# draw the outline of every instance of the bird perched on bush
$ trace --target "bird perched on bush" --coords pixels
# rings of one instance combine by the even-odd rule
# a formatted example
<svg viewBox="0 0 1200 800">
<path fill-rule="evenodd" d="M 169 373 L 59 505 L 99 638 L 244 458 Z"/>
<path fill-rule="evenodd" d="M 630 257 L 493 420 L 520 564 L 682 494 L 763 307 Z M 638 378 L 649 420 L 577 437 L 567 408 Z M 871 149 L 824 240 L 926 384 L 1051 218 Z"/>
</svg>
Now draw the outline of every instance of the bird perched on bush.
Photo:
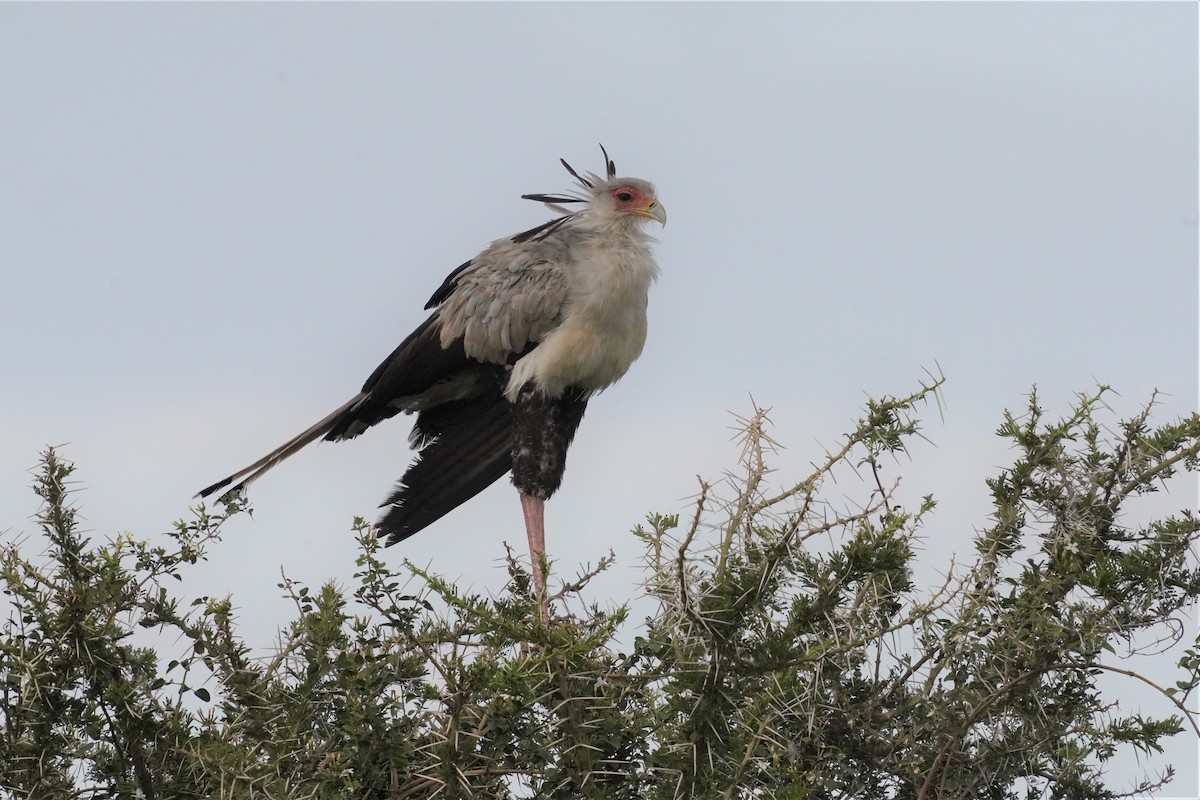
<svg viewBox="0 0 1200 800">
<path fill-rule="evenodd" d="M 318 422 L 252 464 L 200 491 L 204 498 L 238 481 L 228 492 L 239 492 L 274 466 L 317 439 L 336 441 L 355 437 L 376 424 L 403 412 L 418 415 L 409 440 L 419 453 L 386 501 L 377 528 L 390 546 L 427 527 L 510 471 L 523 507 L 536 591 L 544 599 L 544 504 L 562 484 L 567 450 L 591 397 L 620 379 L 641 353 L 646 338 L 648 290 L 658 273 L 645 223 L 653 220 L 665 225 L 666 215 L 652 184 L 642 179 L 618 177 L 604 147 L 605 175 L 579 174 L 564 160 L 560 160 L 580 188 L 567 194 L 523 194 L 562 215 L 531 230 L 497 241 L 452 272 L 424 306 L 434 311 L 373 372 L 358 393 Z"/>
</svg>

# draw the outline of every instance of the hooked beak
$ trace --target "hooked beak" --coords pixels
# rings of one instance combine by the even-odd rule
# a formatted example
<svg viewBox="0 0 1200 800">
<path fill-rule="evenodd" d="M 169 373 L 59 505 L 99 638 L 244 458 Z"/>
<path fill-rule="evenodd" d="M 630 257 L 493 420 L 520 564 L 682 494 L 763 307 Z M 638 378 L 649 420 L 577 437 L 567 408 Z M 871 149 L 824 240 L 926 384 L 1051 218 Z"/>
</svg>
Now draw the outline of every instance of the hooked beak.
<svg viewBox="0 0 1200 800">
<path fill-rule="evenodd" d="M 637 211 L 637 214 L 656 220 L 665 227 L 667 219 L 666 211 L 662 204 L 655 201 L 644 208 Z"/>
</svg>

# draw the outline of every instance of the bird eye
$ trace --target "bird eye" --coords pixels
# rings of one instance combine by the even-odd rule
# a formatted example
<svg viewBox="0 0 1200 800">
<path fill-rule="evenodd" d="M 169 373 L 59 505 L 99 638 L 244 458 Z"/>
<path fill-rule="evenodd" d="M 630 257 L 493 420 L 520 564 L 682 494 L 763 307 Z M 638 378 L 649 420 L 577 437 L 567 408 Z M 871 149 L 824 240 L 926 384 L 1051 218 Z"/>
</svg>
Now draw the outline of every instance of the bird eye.
<svg viewBox="0 0 1200 800">
<path fill-rule="evenodd" d="M 615 195 L 618 200 L 622 202 L 630 202 L 634 197 L 632 193 L 627 191 L 621 191 Z"/>
</svg>

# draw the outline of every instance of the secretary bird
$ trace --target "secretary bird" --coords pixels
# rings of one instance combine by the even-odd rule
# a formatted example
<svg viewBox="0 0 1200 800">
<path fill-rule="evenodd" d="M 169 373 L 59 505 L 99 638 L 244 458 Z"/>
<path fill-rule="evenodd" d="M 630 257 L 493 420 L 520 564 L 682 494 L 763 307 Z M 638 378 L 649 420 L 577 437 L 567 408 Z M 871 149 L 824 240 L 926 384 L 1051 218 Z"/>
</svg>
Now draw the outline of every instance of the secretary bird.
<svg viewBox="0 0 1200 800">
<path fill-rule="evenodd" d="M 370 374 L 361 391 L 327 416 L 254 463 L 198 492 L 204 498 L 236 482 L 223 496 L 238 494 L 270 469 L 316 439 L 335 441 L 353 438 L 378 423 L 403 412 L 418 415 L 409 438 L 418 455 L 384 503 L 377 528 L 387 547 L 414 535 L 510 472 L 521 499 L 535 585 L 543 622 L 548 619 L 541 561 L 545 554 L 544 504 L 562 484 L 566 454 L 590 398 L 621 378 L 641 352 L 646 338 L 648 289 L 659 273 L 644 224 L 651 219 L 665 225 L 667 216 L 652 184 L 638 178 L 620 178 L 604 147 L 605 176 L 577 173 L 565 160 L 559 159 L 581 188 L 565 194 L 522 194 L 562 215 L 525 232 L 499 240 L 451 272 L 424 307 L 434 311 Z"/>
</svg>

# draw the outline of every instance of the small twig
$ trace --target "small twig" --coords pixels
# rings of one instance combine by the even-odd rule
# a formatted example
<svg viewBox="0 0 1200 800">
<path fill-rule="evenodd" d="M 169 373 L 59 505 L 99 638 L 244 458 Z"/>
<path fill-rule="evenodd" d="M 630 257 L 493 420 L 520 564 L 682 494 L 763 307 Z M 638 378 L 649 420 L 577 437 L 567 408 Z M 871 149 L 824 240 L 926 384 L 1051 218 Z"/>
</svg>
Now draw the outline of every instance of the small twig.
<svg viewBox="0 0 1200 800">
<path fill-rule="evenodd" d="M 678 550 L 677 563 L 677 576 L 681 606 L 688 617 L 701 624 L 702 622 L 691 606 L 687 582 L 686 556 L 689 548 L 698 530 L 700 521 L 711 485 L 698 477 L 701 489 L 696 505 L 696 511 L 688 531 Z"/>
</svg>

